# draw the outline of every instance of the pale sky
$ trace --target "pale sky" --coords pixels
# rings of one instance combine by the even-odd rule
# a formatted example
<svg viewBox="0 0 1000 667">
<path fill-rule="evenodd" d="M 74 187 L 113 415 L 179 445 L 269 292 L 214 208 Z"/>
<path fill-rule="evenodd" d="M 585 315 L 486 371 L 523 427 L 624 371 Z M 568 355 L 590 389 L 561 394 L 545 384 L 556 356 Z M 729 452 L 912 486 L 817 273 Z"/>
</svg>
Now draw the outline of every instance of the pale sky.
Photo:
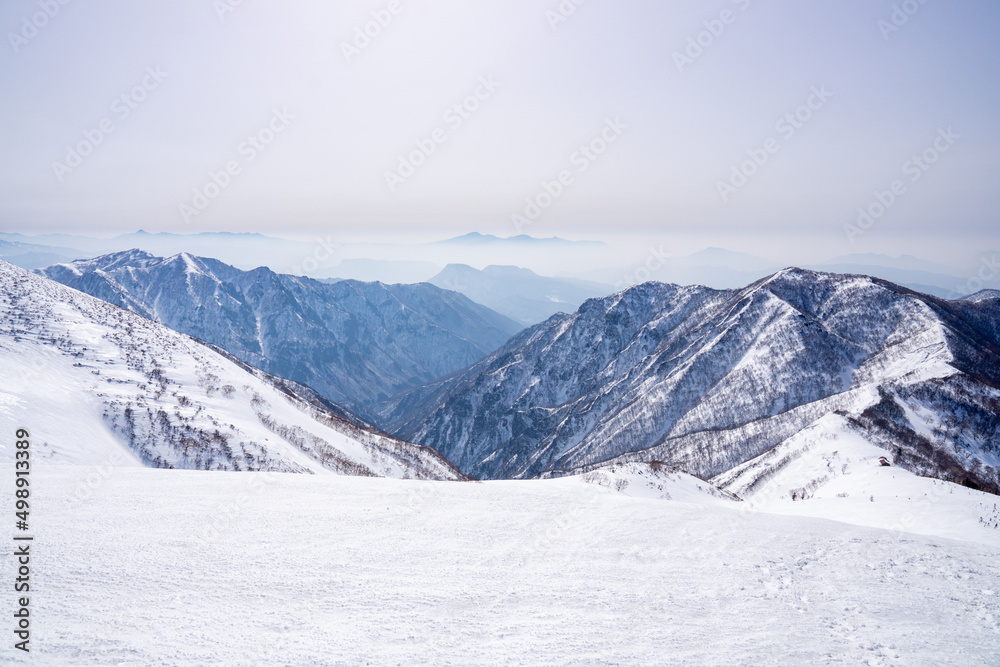
<svg viewBox="0 0 1000 667">
<path fill-rule="evenodd" d="M 732 248 L 822 243 L 831 254 L 1000 247 L 1000 6 L 994 0 L 732 0 L 655 2 L 646 0 L 555 0 L 346 2 L 238 0 L 176 0 L 169 2 L 10 0 L 0 7 L 3 152 L 0 156 L 0 231 L 23 232 L 237 231 L 447 236 L 470 232 L 600 238 L 626 233 L 655 237 L 702 237 Z M 876 212 L 883 211 L 860 235 L 846 231 L 862 206 Z M 373 36 L 344 52 L 367 25 Z M 575 10 L 556 21 L 560 5 Z"/>
</svg>

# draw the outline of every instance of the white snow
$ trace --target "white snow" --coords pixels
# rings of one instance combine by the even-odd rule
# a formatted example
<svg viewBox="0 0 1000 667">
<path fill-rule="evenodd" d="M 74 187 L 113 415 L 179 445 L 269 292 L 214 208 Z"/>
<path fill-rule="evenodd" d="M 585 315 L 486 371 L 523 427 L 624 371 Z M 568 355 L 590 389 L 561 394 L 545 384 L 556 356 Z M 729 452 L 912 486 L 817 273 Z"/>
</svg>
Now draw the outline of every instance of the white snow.
<svg viewBox="0 0 1000 667">
<path fill-rule="evenodd" d="M 573 478 L 603 488 L 610 492 L 619 493 L 630 497 L 669 500 L 711 505 L 731 505 L 739 500 L 734 496 L 722 491 L 713 485 L 688 474 L 656 465 L 655 467 L 646 463 L 624 463 L 599 468 Z"/>
<path fill-rule="evenodd" d="M 820 519 L 759 513 L 705 494 L 702 504 L 632 497 L 579 478 L 511 482 L 434 482 L 269 473 L 235 473 L 54 466 L 38 462 L 33 474 L 32 638 L 30 662 L 7 641 L 0 645 L 0 663 L 60 665 L 744 665 L 995 665 L 1000 649 L 1000 569 L 995 545 L 874 529 Z M 15 563 L 6 548 L 0 561 L 0 578 L 11 582 Z M 11 475 L 0 475 L 0 496 L 9 497 Z M 13 595 L 0 596 L 3 614 L 11 618 Z M 9 450 L 0 459 L 9 470 Z"/>
<path fill-rule="evenodd" d="M 185 264 L 185 273 L 189 275 L 193 274 L 196 275 L 205 275 L 203 271 L 198 267 L 193 258 L 189 253 L 184 252 L 177 255 Z"/>
<path fill-rule="evenodd" d="M 935 417 L 929 410 L 911 407 L 907 401 L 899 401 L 898 403 L 903 410 L 910 424 L 915 432 L 929 439 L 933 439 L 935 436 L 931 423 L 936 421 Z"/>
<path fill-rule="evenodd" d="M 882 467 L 878 461 L 881 456 L 891 457 L 889 452 L 873 445 L 847 427 L 843 417 L 829 413 L 773 450 L 713 479 L 721 487 L 745 499 L 750 508 L 768 512 L 825 518 L 896 531 L 975 541 L 1000 547 L 1000 497 L 934 479 L 918 476 L 896 466 Z M 755 487 L 752 481 L 765 471 L 771 474 Z"/>
</svg>

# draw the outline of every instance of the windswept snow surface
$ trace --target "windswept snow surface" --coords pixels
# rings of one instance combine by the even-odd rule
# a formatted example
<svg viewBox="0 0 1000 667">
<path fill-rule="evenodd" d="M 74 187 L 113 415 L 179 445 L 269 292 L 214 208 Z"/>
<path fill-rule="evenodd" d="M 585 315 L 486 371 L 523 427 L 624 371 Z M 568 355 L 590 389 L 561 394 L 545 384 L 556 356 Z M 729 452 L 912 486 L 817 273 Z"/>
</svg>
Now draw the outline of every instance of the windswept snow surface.
<svg viewBox="0 0 1000 667">
<path fill-rule="evenodd" d="M 580 477 L 487 483 L 414 481 L 333 476 L 60 466 L 39 462 L 33 472 L 32 653 L 27 657 L 3 642 L 0 663 L 56 665 L 622 665 L 996 665 L 1000 654 L 1000 568 L 996 545 L 869 528 L 826 520 L 746 511 L 747 505 L 694 491 L 697 502 L 634 497 Z M 679 495 L 692 490 L 690 478 L 666 476 L 664 490 Z M 14 558 L 3 549 L 0 576 L 12 581 Z M 11 619 L 14 599 L 0 595 L 0 613 Z M 10 475 L 0 475 L 0 493 L 10 498 Z M 1 461 L 9 471 L 10 449 L 5 440 Z"/>
</svg>

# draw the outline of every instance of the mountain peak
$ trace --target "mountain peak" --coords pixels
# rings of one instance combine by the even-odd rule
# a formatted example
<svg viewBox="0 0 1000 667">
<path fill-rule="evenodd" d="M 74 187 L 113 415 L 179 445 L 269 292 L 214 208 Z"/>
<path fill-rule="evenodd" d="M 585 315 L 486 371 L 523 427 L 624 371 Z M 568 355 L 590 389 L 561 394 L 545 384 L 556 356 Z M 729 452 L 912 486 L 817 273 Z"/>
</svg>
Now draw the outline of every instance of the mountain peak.
<svg viewBox="0 0 1000 667">
<path fill-rule="evenodd" d="M 173 256 L 163 260 L 163 264 L 167 266 L 174 264 L 179 264 L 183 265 L 185 273 L 190 274 L 203 275 L 207 273 L 204 269 L 204 264 L 201 258 L 195 256 L 188 252 L 181 252 Z"/>
<path fill-rule="evenodd" d="M 1000 290 L 992 289 L 984 289 L 961 298 L 958 300 L 978 303 L 989 300 L 1000 299 Z"/>
<path fill-rule="evenodd" d="M 221 347 L 246 363 L 308 385 L 327 398 L 361 413 L 373 409 L 374 402 L 468 366 L 503 344 L 520 326 L 461 295 L 428 284 L 394 285 L 349 281 L 327 284 L 304 278 L 276 274 L 264 266 L 245 272 L 217 260 L 182 252 L 165 259 L 151 258 L 127 262 L 128 255 L 106 256 L 75 266 L 75 271 L 42 270 L 46 276 L 130 310 L 144 314 L 172 328 Z"/>
<path fill-rule="evenodd" d="M 63 265 L 75 271 L 86 271 L 98 269 L 104 271 L 109 271 L 124 266 L 144 266 L 161 261 L 159 257 L 138 248 L 133 248 L 126 250 L 110 253 L 89 259 L 78 260 Z"/>
<path fill-rule="evenodd" d="M 519 478 L 575 470 L 613 460 L 662 460 L 701 477 L 712 476 L 771 449 L 825 414 L 844 414 L 868 430 L 872 441 L 899 448 L 911 469 L 985 489 L 1000 489 L 1000 477 L 993 464 L 1000 424 L 993 405 L 995 387 L 1000 381 L 1000 333 L 990 318 L 992 305 L 949 304 L 866 276 L 830 274 L 790 266 L 740 290 L 715 290 L 648 282 L 612 296 L 585 302 L 574 315 L 552 318 L 520 333 L 494 354 L 413 401 L 401 398 L 392 422 L 400 434 L 442 452 L 470 474 L 486 478 Z"/>
</svg>

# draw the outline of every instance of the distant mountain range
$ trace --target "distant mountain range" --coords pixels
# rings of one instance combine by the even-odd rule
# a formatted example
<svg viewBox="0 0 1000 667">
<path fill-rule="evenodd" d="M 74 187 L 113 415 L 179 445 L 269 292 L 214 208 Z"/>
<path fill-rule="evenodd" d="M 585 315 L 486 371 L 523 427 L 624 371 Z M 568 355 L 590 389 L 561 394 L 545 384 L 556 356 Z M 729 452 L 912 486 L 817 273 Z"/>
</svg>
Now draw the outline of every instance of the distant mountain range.
<svg viewBox="0 0 1000 667">
<path fill-rule="evenodd" d="M 655 271 L 645 271 L 651 257 L 599 241 L 523 236 L 502 237 L 478 232 L 426 243 L 348 242 L 329 233 L 312 239 L 290 240 L 254 233 L 205 232 L 195 234 L 151 233 L 140 231 L 108 238 L 61 234 L 24 235 L 0 232 L 0 257 L 24 268 L 34 268 L 136 248 L 163 257 L 183 253 L 214 258 L 246 271 L 265 265 L 277 273 L 324 279 L 350 279 L 391 283 L 410 283 L 428 281 L 450 263 L 479 267 L 504 265 L 530 269 L 540 275 L 572 278 L 609 285 L 617 290 L 649 280 L 687 285 L 699 284 L 718 289 L 737 288 L 776 272 L 784 265 L 752 254 L 711 247 L 685 256 L 671 255 L 668 262 L 655 261 Z M 798 265 L 817 271 L 870 275 L 943 298 L 956 298 L 983 287 L 1000 289 L 1000 274 L 990 268 L 990 278 L 981 284 L 973 279 L 984 265 L 995 266 L 997 252 L 983 252 L 956 267 L 905 255 L 896 257 L 874 253 L 858 253 L 839 256 L 823 262 Z"/>
<path fill-rule="evenodd" d="M 214 259 L 201 258 L 185 253 L 162 259 L 138 249 L 38 270 L 39 274 L 137 313 L 177 330 L 216 345 L 252 366 L 310 386 L 327 399 L 366 416 L 373 402 L 464 368 L 497 348 L 522 327 L 518 324 L 459 294 L 427 284 L 388 285 L 347 280 L 328 284 L 305 278 L 277 274 L 264 267 L 245 272 Z"/>
<path fill-rule="evenodd" d="M 477 245 L 518 245 L 523 246 L 527 245 L 536 246 L 542 245 L 549 246 L 574 246 L 607 247 L 605 243 L 598 241 L 575 241 L 554 237 L 534 237 L 524 234 L 507 237 L 500 237 L 493 235 L 473 232 L 467 234 L 435 242 L 436 245 L 454 245 L 458 244 Z"/>
<path fill-rule="evenodd" d="M 227 353 L 140 316 L 0 260 L 0 414 L 15 406 L 19 410 L 18 425 L 31 429 L 33 459 L 52 464 L 99 465 L 103 475 L 112 466 L 144 465 L 152 467 L 203 470 L 264 471 L 454 480 L 464 477 L 435 451 L 393 438 L 321 398 L 311 389 L 246 366 Z"/>
<path fill-rule="evenodd" d="M 470 476 L 495 479 L 566 475 L 609 465 L 656 461 L 715 482 L 737 494 L 752 493 L 762 480 L 811 448 L 850 438 L 855 455 L 870 446 L 886 451 L 896 464 L 915 472 L 998 493 L 1000 482 L 1000 292 L 985 290 L 961 300 L 943 300 L 876 278 L 788 268 L 736 290 L 648 282 L 609 296 L 587 299 L 575 312 L 554 314 L 527 329 L 456 292 L 429 284 L 389 285 L 344 280 L 330 284 L 260 269 L 245 272 L 216 260 L 180 254 L 165 259 L 133 250 L 50 267 L 36 272 L 209 343 L 213 353 L 299 401 L 353 429 L 381 428 L 399 439 L 434 449 Z M 485 301 L 492 299 L 505 308 L 561 308 L 601 285 L 546 278 L 518 268 L 451 266 L 440 279 Z M 44 316 L 67 317 L 48 305 L 35 326 L 45 340 Z M 58 301 L 75 300 L 41 283 L 31 285 Z M 22 291 L 16 271 L 8 271 L 12 293 Z M 781 478 L 791 485 L 802 477 L 799 471 Z M 8 324 L 15 337 L 22 313 Z M 202 372 L 184 382 L 205 383 Z M 114 420 L 116 430 L 133 428 Z M 814 456 L 807 471 L 821 465 Z"/>
<path fill-rule="evenodd" d="M 18 266 L 29 269 L 39 268 L 56 263 L 70 261 L 88 256 L 71 248 L 51 246 L 16 241 L 0 240 L 0 258 Z"/>
<path fill-rule="evenodd" d="M 615 291 L 611 286 L 570 278 L 556 278 L 540 276 L 528 269 L 510 266 L 489 266 L 481 270 L 463 264 L 451 264 L 427 282 L 442 288 L 459 292 L 479 303 L 526 326 L 540 322 L 559 312 L 574 312 L 586 299 L 609 294 Z"/>
<path fill-rule="evenodd" d="M 962 300 L 977 303 L 990 300 L 1000 299 L 1000 290 L 987 289 L 983 290 L 967 296 Z"/>
<path fill-rule="evenodd" d="M 469 474 L 486 478 L 519 478 L 568 473 L 612 462 L 660 460 L 707 480 L 766 453 L 829 414 L 841 415 L 854 429 L 910 470 L 998 493 L 1000 483 L 1000 301 L 991 297 L 947 302 L 878 279 L 789 268 L 737 291 L 647 283 L 614 295 L 585 302 L 576 313 L 558 316 L 525 330 L 467 370 L 394 398 L 382 405 L 381 423 L 399 436 L 435 448 Z"/>
<path fill-rule="evenodd" d="M 407 283 L 432 282 L 428 280 L 440 271 L 439 266 L 430 262 L 401 260 L 345 259 L 334 267 L 322 272 L 332 274 L 332 277 L 320 278 L 325 282 L 334 282 L 340 280 L 350 279 L 364 282 Z"/>
<path fill-rule="evenodd" d="M 947 266 L 905 255 L 897 257 L 872 253 L 840 256 L 817 264 L 804 264 L 802 268 L 824 272 L 867 275 L 884 279 L 918 291 L 944 298 L 957 298 L 965 295 L 960 286 L 964 281 L 957 276 L 959 271 Z M 717 289 L 734 289 L 770 275 L 782 268 L 775 262 L 745 253 L 718 248 L 708 248 L 690 255 L 672 257 L 650 273 L 648 277 L 657 281 L 685 285 L 702 285 Z M 605 268 L 590 273 L 594 279 L 615 284 L 620 284 L 622 270 Z M 643 281 L 631 280 L 630 285 Z"/>
</svg>

